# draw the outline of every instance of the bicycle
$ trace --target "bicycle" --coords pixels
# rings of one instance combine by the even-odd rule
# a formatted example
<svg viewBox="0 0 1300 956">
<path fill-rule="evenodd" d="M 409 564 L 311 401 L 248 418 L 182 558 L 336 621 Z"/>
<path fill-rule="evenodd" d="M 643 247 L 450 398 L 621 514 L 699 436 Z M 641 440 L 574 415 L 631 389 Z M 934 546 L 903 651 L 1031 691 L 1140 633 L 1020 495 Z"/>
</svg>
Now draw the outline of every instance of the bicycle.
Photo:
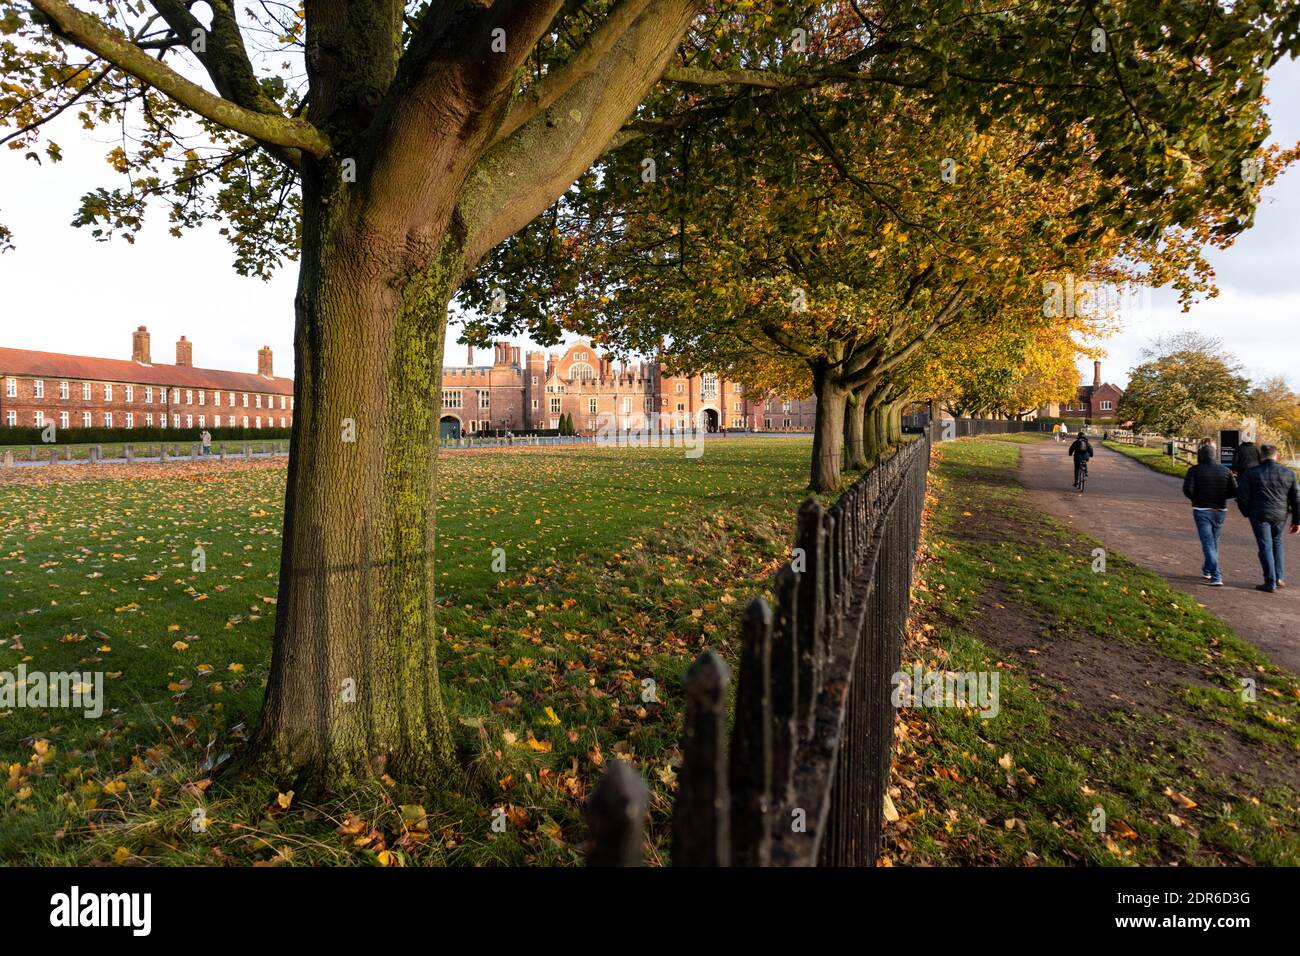
<svg viewBox="0 0 1300 956">
<path fill-rule="evenodd" d="M 1084 490 L 1088 473 L 1087 459 L 1083 459 L 1076 467 L 1075 483 L 1073 487 L 1082 493 Z"/>
</svg>

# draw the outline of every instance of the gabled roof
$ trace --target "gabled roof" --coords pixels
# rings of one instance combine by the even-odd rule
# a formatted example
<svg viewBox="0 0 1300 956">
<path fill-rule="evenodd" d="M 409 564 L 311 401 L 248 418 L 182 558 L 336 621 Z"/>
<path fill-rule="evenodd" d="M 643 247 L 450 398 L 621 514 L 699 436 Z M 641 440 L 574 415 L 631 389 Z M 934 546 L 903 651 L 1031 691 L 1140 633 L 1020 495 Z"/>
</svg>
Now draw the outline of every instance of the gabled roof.
<svg viewBox="0 0 1300 956">
<path fill-rule="evenodd" d="M 280 377 L 265 377 L 255 374 L 155 363 L 147 365 L 133 361 L 98 358 L 0 347 L 0 375 L 33 376 L 56 379 L 77 379 L 118 383 L 203 388 L 293 395 L 293 379 Z"/>
</svg>

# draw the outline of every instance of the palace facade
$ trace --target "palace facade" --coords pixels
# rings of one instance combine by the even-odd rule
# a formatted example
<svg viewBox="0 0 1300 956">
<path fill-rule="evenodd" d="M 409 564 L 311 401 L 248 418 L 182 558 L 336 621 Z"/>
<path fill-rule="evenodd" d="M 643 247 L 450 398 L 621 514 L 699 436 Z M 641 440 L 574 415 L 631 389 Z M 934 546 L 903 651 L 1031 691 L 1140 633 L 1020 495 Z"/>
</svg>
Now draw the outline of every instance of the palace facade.
<svg viewBox="0 0 1300 956">
<path fill-rule="evenodd" d="M 749 396 L 741 384 L 710 373 L 688 376 L 668 376 L 657 363 L 616 364 L 583 339 L 555 352 L 528 351 L 504 342 L 494 343 L 492 365 L 476 365 L 471 347 L 466 366 L 443 368 L 441 426 L 444 438 L 501 431 L 554 430 L 569 415 L 578 433 L 591 434 L 599 430 L 682 429 L 809 432 L 815 424 L 816 399 L 791 400 L 777 396 Z M 130 361 L 0 347 L 0 425 L 32 427 L 184 428 L 241 427 L 254 429 L 291 426 L 294 411 L 293 380 L 273 375 L 271 348 L 259 349 L 256 374 L 194 367 L 193 344 L 183 336 L 176 344 L 175 364 L 153 362 L 148 328 L 141 326 L 133 333 Z"/>
<path fill-rule="evenodd" d="M 469 348 L 465 367 L 444 367 L 442 389 L 442 434 L 447 437 L 501 430 L 523 431 L 559 429 L 562 416 L 570 416 L 579 434 L 593 434 L 599 430 L 682 429 L 769 431 L 812 431 L 815 419 L 815 399 L 791 400 L 773 396 L 747 396 L 742 384 L 710 373 L 688 376 L 670 376 L 656 363 L 616 363 L 598 353 L 590 341 L 582 340 L 566 346 L 562 352 L 522 351 L 507 343 L 495 343 L 491 366 L 475 366 L 473 349 Z"/>
<path fill-rule="evenodd" d="M 131 429 L 141 427 L 199 428 L 216 427 L 270 428 L 290 427 L 293 414 L 293 380 L 273 375 L 271 348 L 259 349 L 256 374 L 197 368 L 192 363 L 192 343 L 183 336 L 176 344 L 176 363 L 153 363 L 148 330 L 142 325 L 132 334 L 132 357 L 129 361 L 0 347 L 0 425 L 44 427 L 52 422 L 58 428 L 99 427 Z"/>
</svg>

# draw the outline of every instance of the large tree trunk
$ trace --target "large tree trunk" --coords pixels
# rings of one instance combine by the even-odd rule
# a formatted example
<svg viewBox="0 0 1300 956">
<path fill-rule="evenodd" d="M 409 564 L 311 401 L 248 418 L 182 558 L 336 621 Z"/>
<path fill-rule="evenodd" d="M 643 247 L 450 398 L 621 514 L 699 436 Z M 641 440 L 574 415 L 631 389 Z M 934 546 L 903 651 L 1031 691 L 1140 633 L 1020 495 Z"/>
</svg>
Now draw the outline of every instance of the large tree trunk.
<svg viewBox="0 0 1300 956">
<path fill-rule="evenodd" d="M 278 775 L 306 788 L 331 787 L 384 772 L 420 781 L 446 780 L 455 765 L 452 736 L 439 685 L 434 623 L 436 471 L 446 307 L 460 263 L 454 238 L 416 252 L 384 232 L 373 209 L 361 216 L 338 194 L 321 201 L 319 182 L 304 182 L 303 260 L 296 302 L 295 401 L 275 642 L 262 716 L 248 757 Z"/>
<path fill-rule="evenodd" d="M 813 366 L 813 384 L 817 402 L 811 469 L 810 490 L 821 493 L 831 493 L 839 490 L 842 480 L 841 464 L 843 455 L 844 421 L 848 392 L 833 379 L 823 360 Z"/>
<path fill-rule="evenodd" d="M 844 419 L 845 437 L 844 455 L 846 468 L 855 471 L 861 471 L 868 467 L 868 459 L 864 443 L 864 429 L 863 418 L 864 410 L 867 406 L 867 394 L 864 389 L 847 397 Z"/>
</svg>

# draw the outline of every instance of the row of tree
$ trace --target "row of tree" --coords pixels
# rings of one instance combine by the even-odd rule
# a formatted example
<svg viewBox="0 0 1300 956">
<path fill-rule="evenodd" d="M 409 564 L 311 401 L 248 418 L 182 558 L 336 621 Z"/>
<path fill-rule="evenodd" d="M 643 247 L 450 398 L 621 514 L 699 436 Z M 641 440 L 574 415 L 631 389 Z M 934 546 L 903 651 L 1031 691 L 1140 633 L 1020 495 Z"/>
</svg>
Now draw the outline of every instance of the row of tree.
<svg viewBox="0 0 1300 956">
<path fill-rule="evenodd" d="M 440 377 L 449 300 L 488 309 L 471 334 L 523 327 L 544 344 L 569 328 L 594 334 L 615 351 L 664 347 L 671 362 L 814 391 L 820 400 L 811 483 L 829 491 L 888 434 L 903 400 L 948 389 L 1006 389 L 1008 408 L 1024 401 L 1025 382 L 1046 382 L 1096 320 L 1074 306 L 1044 309 L 1045 286 L 1135 277 L 1196 293 L 1208 280 L 1198 250 L 1248 228 L 1259 190 L 1284 159 L 1265 150 L 1264 74 L 1277 57 L 1300 49 L 1300 9 L 1293 0 L 1225 4 L 1162 0 L 1019 0 L 1014 6 L 973 0 L 422 0 L 306 0 L 301 6 L 153 0 L 110 5 L 102 18 L 63 0 L 0 0 L 0 115 L 10 147 L 58 160 L 48 124 L 61 114 L 125 129 L 109 159 L 127 183 L 83 196 L 76 221 L 103 238 L 138 230 L 153 199 L 166 205 L 175 232 L 219 219 L 244 273 L 264 274 L 286 258 L 299 262 L 295 344 L 296 402 L 272 668 L 251 758 L 302 788 L 386 772 L 426 780 L 457 775 L 453 739 L 437 676 L 433 590 Z M 356 442 L 338 442 L 343 419 L 356 422 Z M 359 688 L 355 703 L 338 693 L 346 681 Z M 984 382 L 963 378 L 978 357 Z"/>
<path fill-rule="evenodd" d="M 1186 332 L 1156 340 L 1143 354 L 1143 361 L 1131 371 L 1129 385 L 1116 410 L 1119 418 L 1132 421 L 1135 428 L 1172 436 L 1189 437 L 1207 433 L 1244 416 L 1253 417 L 1268 433 L 1266 437 L 1300 446 L 1300 396 L 1283 376 L 1274 376 L 1252 383 L 1240 362 L 1219 340 L 1196 332 Z"/>
</svg>

